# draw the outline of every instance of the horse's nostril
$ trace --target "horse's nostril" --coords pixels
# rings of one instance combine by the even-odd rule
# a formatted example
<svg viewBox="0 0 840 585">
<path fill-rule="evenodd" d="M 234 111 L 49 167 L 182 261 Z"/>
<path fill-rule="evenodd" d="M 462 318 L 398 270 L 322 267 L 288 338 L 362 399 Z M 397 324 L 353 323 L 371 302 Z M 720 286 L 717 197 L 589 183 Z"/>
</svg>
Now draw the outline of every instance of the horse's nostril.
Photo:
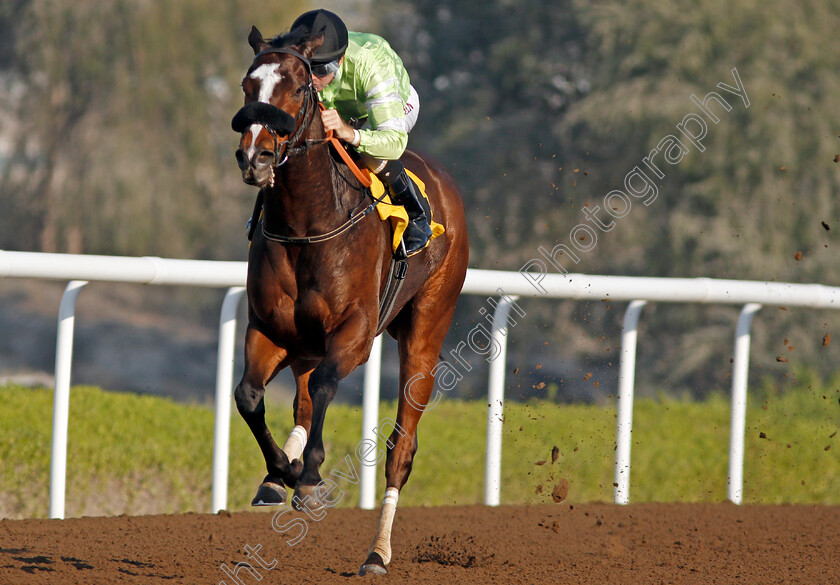
<svg viewBox="0 0 840 585">
<path fill-rule="evenodd" d="M 271 165 L 274 161 L 274 152 L 269 150 L 263 150 L 255 157 L 254 162 L 255 166 L 266 166 Z"/>
<path fill-rule="evenodd" d="M 248 168 L 249 165 L 246 157 L 242 149 L 237 149 L 235 153 L 235 157 L 238 165 L 241 170 L 244 171 Z"/>
</svg>

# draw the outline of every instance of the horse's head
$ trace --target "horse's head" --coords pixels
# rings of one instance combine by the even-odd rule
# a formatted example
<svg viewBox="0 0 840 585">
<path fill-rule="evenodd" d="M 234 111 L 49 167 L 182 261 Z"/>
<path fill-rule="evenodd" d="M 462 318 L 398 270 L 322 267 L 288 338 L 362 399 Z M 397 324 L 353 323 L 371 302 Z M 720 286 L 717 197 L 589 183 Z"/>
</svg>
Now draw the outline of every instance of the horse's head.
<svg viewBox="0 0 840 585">
<path fill-rule="evenodd" d="M 235 155 L 245 183 L 258 186 L 273 185 L 275 168 L 285 163 L 292 149 L 297 146 L 315 113 L 317 97 L 312 82 L 309 59 L 323 41 L 323 36 L 305 42 L 295 31 L 266 42 L 257 28 L 253 27 L 247 40 L 255 53 L 255 59 L 242 81 L 246 104 L 233 118 L 231 127 L 242 135 Z"/>
</svg>

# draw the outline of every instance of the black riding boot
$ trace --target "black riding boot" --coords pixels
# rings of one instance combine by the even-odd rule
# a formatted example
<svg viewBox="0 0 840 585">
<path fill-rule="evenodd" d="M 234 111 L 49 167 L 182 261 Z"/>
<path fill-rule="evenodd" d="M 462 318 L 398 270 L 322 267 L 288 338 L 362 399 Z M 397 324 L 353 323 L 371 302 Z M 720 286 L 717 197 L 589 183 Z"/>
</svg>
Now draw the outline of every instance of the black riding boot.
<svg viewBox="0 0 840 585">
<path fill-rule="evenodd" d="M 431 238 L 432 232 L 429 221 L 430 213 L 427 202 L 414 183 L 407 175 L 403 166 L 399 161 L 390 161 L 385 169 L 377 175 L 389 189 L 393 203 L 404 206 L 409 218 L 409 223 L 403 236 L 407 256 L 412 256 L 425 248 Z"/>
</svg>

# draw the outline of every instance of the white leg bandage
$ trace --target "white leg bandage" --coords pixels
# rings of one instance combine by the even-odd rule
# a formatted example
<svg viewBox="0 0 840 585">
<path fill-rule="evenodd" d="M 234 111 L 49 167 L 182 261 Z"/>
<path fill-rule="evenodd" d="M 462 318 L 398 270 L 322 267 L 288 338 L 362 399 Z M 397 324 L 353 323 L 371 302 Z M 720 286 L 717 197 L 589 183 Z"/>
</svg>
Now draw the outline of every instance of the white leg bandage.
<svg viewBox="0 0 840 585">
<path fill-rule="evenodd" d="M 391 548 L 390 543 L 391 531 L 399 497 L 399 490 L 394 487 L 386 488 L 377 533 L 367 555 L 376 552 L 381 556 L 385 565 L 389 564 L 391 557 Z"/>
<path fill-rule="evenodd" d="M 302 454 L 307 441 L 307 433 L 304 427 L 297 424 L 292 430 L 282 449 L 287 456 L 290 462 L 301 457 Z"/>
</svg>

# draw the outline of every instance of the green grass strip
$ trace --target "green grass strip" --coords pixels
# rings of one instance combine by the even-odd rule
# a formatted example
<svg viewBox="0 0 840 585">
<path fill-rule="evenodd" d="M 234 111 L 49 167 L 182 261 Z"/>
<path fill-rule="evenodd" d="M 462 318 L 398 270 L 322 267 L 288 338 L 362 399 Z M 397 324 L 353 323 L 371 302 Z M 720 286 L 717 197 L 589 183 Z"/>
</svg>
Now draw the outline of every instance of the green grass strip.
<svg viewBox="0 0 840 585">
<path fill-rule="evenodd" d="M 74 387 L 71 392 L 67 484 L 67 516 L 209 511 L 213 441 L 213 411 L 205 407 L 185 405 L 163 398 L 105 391 L 89 387 Z M 752 392 L 748 404 L 744 482 L 744 503 L 807 503 L 840 504 L 840 389 L 812 384 L 780 395 L 764 388 Z M 538 401 L 505 404 L 502 473 L 502 503 L 548 503 L 556 484 L 569 483 L 568 503 L 612 500 L 616 409 L 610 406 L 556 404 Z M 714 395 L 702 402 L 659 398 L 635 400 L 630 501 L 720 502 L 726 499 L 730 407 L 728 397 Z M 423 415 L 413 473 L 401 496 L 400 505 L 421 506 L 482 503 L 486 429 L 486 402 L 443 401 Z M 48 510 L 52 390 L 0 386 L 0 462 L 0 517 L 46 517 Z M 245 510 L 264 473 L 264 464 L 252 435 L 234 410 L 231 422 L 229 510 Z M 334 404 L 327 413 L 326 458 L 321 474 L 327 478 L 333 470 L 352 476 L 348 461 L 360 472 L 356 451 L 361 429 L 361 407 Z M 292 426 L 290 407 L 268 402 L 269 423 L 281 446 Z M 358 505 L 358 486 L 341 479 L 342 506 Z M 395 417 L 395 404 L 381 404 L 380 417 Z M 377 475 L 378 500 L 384 489 L 384 472 L 381 463 Z"/>
</svg>

